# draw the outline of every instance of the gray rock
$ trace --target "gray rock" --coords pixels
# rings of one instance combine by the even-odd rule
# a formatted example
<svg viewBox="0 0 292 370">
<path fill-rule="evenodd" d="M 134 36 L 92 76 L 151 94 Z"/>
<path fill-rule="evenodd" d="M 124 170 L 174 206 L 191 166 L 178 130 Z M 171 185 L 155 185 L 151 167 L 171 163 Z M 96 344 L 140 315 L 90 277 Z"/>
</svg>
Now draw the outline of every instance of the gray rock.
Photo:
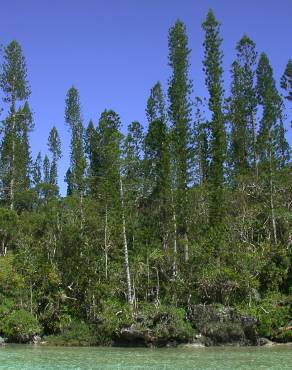
<svg viewBox="0 0 292 370">
<path fill-rule="evenodd" d="M 266 338 L 259 338 L 258 343 L 261 346 L 273 346 L 274 344 L 275 343 Z"/>
<path fill-rule="evenodd" d="M 255 318 L 248 316 L 239 314 L 234 308 L 218 305 L 193 305 L 189 307 L 188 314 L 188 319 L 191 323 L 202 335 L 206 337 L 205 342 L 206 346 L 217 345 L 256 345 L 258 342 L 258 338 L 257 327 L 258 323 Z"/>
<path fill-rule="evenodd" d="M 0 336 L 0 346 L 5 344 L 5 339 L 4 338 Z"/>
<path fill-rule="evenodd" d="M 193 342 L 195 343 L 184 343 L 179 345 L 178 347 L 181 348 L 188 348 L 192 349 L 201 348 L 205 348 L 205 345 L 201 343 Z"/>
<path fill-rule="evenodd" d="M 36 335 L 35 334 L 32 338 L 32 343 L 35 344 L 40 344 L 42 339 L 41 338 L 40 336 Z"/>
</svg>

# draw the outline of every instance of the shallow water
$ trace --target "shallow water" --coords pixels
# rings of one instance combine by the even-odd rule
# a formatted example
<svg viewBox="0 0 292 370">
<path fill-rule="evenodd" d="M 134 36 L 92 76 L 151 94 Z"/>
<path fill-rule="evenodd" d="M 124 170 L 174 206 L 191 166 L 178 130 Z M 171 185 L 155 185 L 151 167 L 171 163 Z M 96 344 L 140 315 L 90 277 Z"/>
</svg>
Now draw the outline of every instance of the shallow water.
<svg viewBox="0 0 292 370">
<path fill-rule="evenodd" d="M 98 369 L 102 370 L 111 369 L 115 370 L 119 369 L 144 370 L 156 369 L 163 370 L 186 370 L 190 369 L 203 370 L 242 370 L 263 370 L 281 370 L 292 369 L 292 347 L 279 346 L 262 348 L 233 348 L 229 347 L 221 348 L 153 349 L 131 349 L 111 348 L 49 347 L 17 345 L 8 345 L 4 347 L 0 347 L 0 369 L 11 370 L 35 370 L 37 369 L 48 370 L 60 369 L 65 370 L 81 370 Z"/>
</svg>

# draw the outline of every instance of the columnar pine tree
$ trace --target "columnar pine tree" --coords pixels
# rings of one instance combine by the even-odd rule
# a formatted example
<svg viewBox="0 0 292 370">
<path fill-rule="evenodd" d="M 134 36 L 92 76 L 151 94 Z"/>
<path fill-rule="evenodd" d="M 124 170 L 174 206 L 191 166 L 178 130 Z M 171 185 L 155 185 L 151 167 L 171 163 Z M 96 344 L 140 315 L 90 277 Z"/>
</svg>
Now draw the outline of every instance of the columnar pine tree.
<svg viewBox="0 0 292 370">
<path fill-rule="evenodd" d="M 255 66 L 257 55 L 254 42 L 244 35 L 238 43 L 236 47 L 237 53 L 237 57 L 232 66 L 231 72 L 232 76 L 231 96 L 230 107 L 231 135 L 231 155 L 235 178 L 247 174 L 250 168 L 253 168 L 254 172 L 257 173 L 257 163 L 256 140 L 257 131 L 255 118 L 257 102 L 255 88 Z"/>
<path fill-rule="evenodd" d="M 133 304 L 133 296 L 129 265 L 126 209 L 124 187 L 124 170 L 121 164 L 121 144 L 122 136 L 120 132 L 121 121 L 119 115 L 115 112 L 111 110 L 106 110 L 101 115 L 97 129 L 96 160 L 94 172 L 95 179 L 93 192 L 98 199 L 100 204 L 99 209 L 102 213 L 104 230 L 105 273 L 106 280 L 108 276 L 108 263 L 110 248 L 121 239 L 116 237 L 121 229 L 124 257 L 124 262 L 127 290 L 127 298 L 129 303 Z"/>
<path fill-rule="evenodd" d="M 31 174 L 31 166 L 32 162 L 31 157 L 29 139 L 29 133 L 33 128 L 33 120 L 31 111 L 28 103 L 26 102 L 23 107 L 20 107 L 17 112 L 16 127 L 16 135 L 15 140 L 16 144 L 15 157 L 15 177 L 16 181 L 15 186 L 15 192 L 20 194 L 30 188 Z"/>
<path fill-rule="evenodd" d="M 80 214 L 81 228 L 83 228 L 84 221 L 83 202 L 85 187 L 85 179 L 86 161 L 84 149 L 84 130 L 81 115 L 81 111 L 78 91 L 75 87 L 71 87 L 67 93 L 65 111 L 65 120 L 71 131 L 70 166 L 70 186 L 72 195 L 77 195 L 80 200 Z"/>
<path fill-rule="evenodd" d="M 84 191 L 84 177 L 86 164 L 84 152 L 84 144 L 83 140 L 84 130 L 82 122 L 79 95 L 78 91 L 75 87 L 71 87 L 68 91 L 66 98 L 65 116 L 65 120 L 69 127 L 71 132 L 70 164 L 71 176 L 71 182 L 73 193 L 78 195 L 82 198 Z"/>
<path fill-rule="evenodd" d="M 26 102 L 23 107 L 21 107 L 17 110 L 15 120 L 15 127 L 14 136 L 10 130 L 10 127 L 6 125 L 7 120 L 10 121 L 10 116 L 5 120 L 4 135 L 1 146 L 1 156 L 2 178 L 3 193 L 7 203 L 9 202 L 11 194 L 10 188 L 11 180 L 11 154 L 12 136 L 15 147 L 13 158 L 14 188 L 14 207 L 17 206 L 17 198 L 20 199 L 22 194 L 30 188 L 31 162 L 29 139 L 29 133 L 33 127 L 32 115 L 28 103 Z"/>
<path fill-rule="evenodd" d="M 42 160 L 41 153 L 39 152 L 33 164 L 32 173 L 32 179 L 34 188 L 38 196 L 39 198 L 40 196 L 40 191 L 42 180 Z"/>
<path fill-rule="evenodd" d="M 96 157 L 95 159 L 96 153 L 97 137 L 97 133 L 94 127 L 93 121 L 91 120 L 90 120 L 85 133 L 85 151 L 88 163 L 87 175 L 89 182 L 89 192 L 91 189 L 91 181 L 94 176 L 95 171 Z"/>
<path fill-rule="evenodd" d="M 285 97 L 288 101 L 292 102 L 292 59 L 288 61 L 288 62 L 283 75 L 281 79 L 281 87 L 286 91 L 286 95 Z M 291 120 L 291 124 L 292 126 L 292 122 Z"/>
<path fill-rule="evenodd" d="M 24 126 L 27 122 L 28 114 L 27 107 L 17 109 L 17 102 L 26 100 L 30 94 L 27 78 L 27 71 L 25 59 L 20 46 L 16 41 L 12 41 L 8 46 L 4 48 L 4 60 L 0 77 L 0 86 L 4 93 L 4 101 L 10 104 L 9 113 L 8 117 L 4 121 L 4 136 L 1 150 L 2 184 L 6 200 L 10 207 L 10 210 L 14 208 L 16 182 L 20 179 L 16 179 L 16 160 L 17 152 L 23 149 L 22 144 L 28 146 L 27 134 L 30 128 Z M 19 119 L 22 122 L 24 130 L 22 130 L 22 137 L 19 137 L 18 129 Z"/>
<path fill-rule="evenodd" d="M 221 227 L 223 218 L 224 202 L 223 196 L 224 174 L 224 168 L 226 149 L 226 138 L 224 116 L 222 107 L 223 95 L 222 62 L 223 54 L 221 50 L 220 25 L 210 9 L 202 26 L 205 32 L 204 49 L 204 68 L 206 85 L 209 92 L 209 108 L 212 114 L 210 125 L 210 161 L 209 179 L 211 187 L 210 223 L 211 227 L 217 229 Z"/>
<path fill-rule="evenodd" d="M 43 175 L 44 183 L 46 184 L 50 184 L 50 161 L 47 155 L 45 155 L 43 163 Z"/>
<path fill-rule="evenodd" d="M 188 75 L 190 50 L 188 47 L 188 39 L 185 26 L 181 21 L 177 21 L 174 26 L 169 29 L 169 65 L 173 71 L 169 83 L 168 91 L 169 105 L 169 115 L 172 125 L 171 130 L 172 140 L 173 170 L 174 194 L 174 208 L 176 215 L 178 237 L 184 240 L 184 258 L 187 262 L 189 258 L 188 238 L 187 195 L 188 186 L 190 181 L 191 137 L 190 131 L 191 115 L 191 109 L 190 96 L 192 85 Z"/>
<path fill-rule="evenodd" d="M 151 93 L 147 103 L 146 115 L 148 119 L 148 130 L 144 140 L 144 150 L 145 154 L 144 165 L 144 170 L 145 174 L 144 183 L 149 211 L 151 216 L 147 214 L 148 226 L 154 231 L 148 235 L 152 235 L 154 244 L 158 241 L 166 250 L 170 231 L 169 226 L 171 210 L 169 209 L 171 201 L 170 162 L 169 133 L 166 120 L 165 106 L 162 88 L 159 82 L 151 89 Z"/>
<path fill-rule="evenodd" d="M 142 195 L 143 183 L 143 168 L 142 161 L 143 139 L 143 129 L 141 125 L 138 121 L 133 121 L 128 127 L 128 133 L 124 141 L 123 149 L 124 165 L 124 174 L 125 176 L 124 185 L 126 197 L 124 198 L 130 203 L 133 208 L 134 213 L 131 215 L 134 216 L 136 210 L 140 199 Z"/>
<path fill-rule="evenodd" d="M 128 133 L 123 142 L 122 158 L 122 162 L 120 180 L 121 181 L 120 186 L 122 205 L 121 212 L 127 227 L 126 241 L 126 245 L 129 249 L 134 251 L 137 246 L 144 244 L 144 235 L 145 226 L 141 216 L 141 212 L 143 195 L 143 156 L 142 152 L 143 148 L 143 128 L 137 120 L 128 125 Z M 134 283 L 131 300 L 134 302 L 135 298 Z M 130 291 L 128 285 L 128 296 Z M 126 265 L 126 273 L 128 274 L 127 269 Z"/>
<path fill-rule="evenodd" d="M 59 159 L 60 159 L 62 154 L 61 151 L 61 143 L 59 135 L 57 130 L 56 127 L 53 127 L 50 132 L 49 134 L 48 141 L 48 148 L 52 155 L 51 165 L 50 170 L 50 182 L 56 189 L 56 193 L 58 193 L 58 184 L 57 186 L 58 180 L 58 176 L 57 163 Z"/>
<path fill-rule="evenodd" d="M 209 122 L 206 120 L 205 115 L 203 110 L 204 102 L 200 97 L 196 97 L 195 102 L 195 112 L 194 131 L 193 129 L 194 137 L 193 139 L 195 148 L 195 176 L 198 180 L 197 182 L 202 185 L 203 183 L 207 182 L 209 174 L 209 167 L 210 163 L 209 152 Z"/>
<path fill-rule="evenodd" d="M 67 196 L 72 196 L 73 194 L 73 187 L 72 180 L 71 171 L 70 167 L 69 167 L 66 172 L 64 180 L 67 184 L 67 193 L 66 191 Z"/>
<path fill-rule="evenodd" d="M 257 70 L 257 92 L 259 103 L 262 107 L 262 116 L 259 129 L 258 138 L 259 165 L 260 175 L 263 179 L 268 178 L 268 183 L 270 200 L 271 220 L 274 242 L 277 243 L 277 233 L 274 198 L 274 182 L 275 170 L 280 168 L 286 163 L 289 158 L 289 147 L 285 138 L 285 131 L 283 125 L 283 102 L 277 90 L 273 76 L 273 72 L 266 54 L 262 53 L 259 62 Z"/>
</svg>

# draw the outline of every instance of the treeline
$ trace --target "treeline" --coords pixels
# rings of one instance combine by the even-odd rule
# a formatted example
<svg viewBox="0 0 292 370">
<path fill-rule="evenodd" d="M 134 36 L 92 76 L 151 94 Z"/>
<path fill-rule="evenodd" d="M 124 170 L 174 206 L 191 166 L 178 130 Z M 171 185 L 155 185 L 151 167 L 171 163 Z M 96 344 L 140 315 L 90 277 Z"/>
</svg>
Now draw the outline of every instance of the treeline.
<svg viewBox="0 0 292 370">
<path fill-rule="evenodd" d="M 291 265 L 292 225 L 292 180 L 290 148 L 285 136 L 285 101 L 292 103 L 292 59 L 288 63 L 280 82 L 282 90 L 278 89 L 267 54 L 258 54 L 254 42 L 245 34 L 236 45 L 236 57 L 230 69 L 232 83 L 228 92 L 224 91 L 223 54 L 219 23 L 211 10 L 202 24 L 204 32 L 204 54 L 203 67 L 208 97 L 192 99 L 194 87 L 189 72 L 191 52 L 185 25 L 179 20 L 170 28 L 168 40 L 169 49 L 168 62 L 172 72 L 165 93 L 159 81 L 152 87 L 146 107 L 147 124 L 132 122 L 123 136 L 119 114 L 111 110 L 104 110 L 97 123 L 83 123 L 78 90 L 74 87 L 69 88 L 65 102 L 65 121 L 71 134 L 70 166 L 66 174 L 67 195 L 63 197 L 59 192 L 58 162 L 62 156 L 60 137 L 54 126 L 48 135 L 48 153 L 32 159 L 29 137 L 34 125 L 29 102 L 30 91 L 25 60 L 20 45 L 14 40 L 3 50 L 0 83 L 6 113 L 1 122 L 0 183 L 1 198 L 0 219 L 0 332 L 17 338 L 16 322 L 23 320 L 33 333 L 40 324 L 45 334 L 59 333 L 74 320 L 96 323 L 104 313 L 119 312 L 124 306 L 137 311 L 147 304 L 170 305 L 186 309 L 192 303 L 217 303 L 232 305 L 263 314 L 267 303 L 279 304 L 291 293 L 292 273 Z M 269 327 L 281 325 L 288 319 L 286 311 L 275 324 L 273 316 Z"/>
</svg>

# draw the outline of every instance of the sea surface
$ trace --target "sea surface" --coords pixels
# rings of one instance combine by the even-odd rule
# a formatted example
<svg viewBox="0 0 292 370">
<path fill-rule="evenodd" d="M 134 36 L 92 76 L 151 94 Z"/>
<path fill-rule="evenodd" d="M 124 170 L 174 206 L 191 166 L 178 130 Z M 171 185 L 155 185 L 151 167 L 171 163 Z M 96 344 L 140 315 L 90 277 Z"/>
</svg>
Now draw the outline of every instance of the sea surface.
<svg viewBox="0 0 292 370">
<path fill-rule="evenodd" d="M 167 349 L 107 348 L 93 347 L 89 348 L 73 347 L 47 347 L 27 345 L 8 345 L 0 348 L 0 369 L 11 370 L 53 370 L 58 369 L 67 370 L 83 370 L 96 369 L 104 370 L 111 369 L 115 370 L 120 369 L 140 370 L 144 369 L 148 370 L 152 369 L 167 370 L 186 370 L 190 369 L 207 370 L 235 370 L 239 369 L 250 370 L 292 370 L 292 346 L 283 346 L 243 348 L 222 347 L 220 348 L 171 348 Z"/>
</svg>

